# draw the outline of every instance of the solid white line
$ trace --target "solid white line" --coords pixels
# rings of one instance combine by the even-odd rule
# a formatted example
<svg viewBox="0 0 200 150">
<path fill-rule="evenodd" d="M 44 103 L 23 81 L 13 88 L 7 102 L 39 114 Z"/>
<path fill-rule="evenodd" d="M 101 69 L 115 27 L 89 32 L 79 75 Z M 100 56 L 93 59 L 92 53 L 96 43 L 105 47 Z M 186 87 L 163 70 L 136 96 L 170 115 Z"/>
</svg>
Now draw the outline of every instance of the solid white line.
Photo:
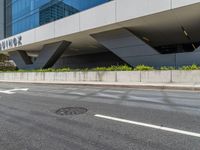
<svg viewBox="0 0 200 150">
<path fill-rule="evenodd" d="M 154 125 L 152 124 L 150 124 L 139 122 L 129 120 L 117 118 L 103 115 L 97 114 L 93 116 L 96 116 L 94 117 L 102 118 L 110 120 L 112 120 L 125 123 L 136 125 L 150 128 L 161 130 L 170 132 L 177 133 L 190 136 L 196 137 L 200 138 L 200 133 L 189 132 L 187 131 L 176 129 L 166 127 Z"/>
</svg>

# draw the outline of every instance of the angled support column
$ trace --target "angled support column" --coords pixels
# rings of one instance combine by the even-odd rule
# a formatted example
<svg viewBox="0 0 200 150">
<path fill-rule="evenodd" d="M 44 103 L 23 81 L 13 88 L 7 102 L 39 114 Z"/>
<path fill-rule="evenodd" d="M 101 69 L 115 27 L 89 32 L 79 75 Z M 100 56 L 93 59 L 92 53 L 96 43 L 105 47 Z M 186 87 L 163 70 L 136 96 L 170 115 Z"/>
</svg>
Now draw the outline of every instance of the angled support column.
<svg viewBox="0 0 200 150">
<path fill-rule="evenodd" d="M 64 52 L 66 49 L 71 43 L 72 42 L 61 41 L 59 42 L 53 43 L 45 45 L 39 54 L 38 57 L 35 62 L 32 63 L 30 58 L 26 53 L 25 51 L 20 51 L 10 52 L 9 54 L 11 59 L 13 59 L 19 69 L 43 69 L 52 67 Z"/>
<path fill-rule="evenodd" d="M 197 48 L 196 48 L 195 52 L 200 52 L 200 46 Z"/>
<path fill-rule="evenodd" d="M 62 41 L 60 42 L 54 43 L 45 45 L 39 54 L 38 57 L 33 65 L 34 65 L 34 68 L 39 68 L 43 69 L 44 68 L 48 68 L 52 67 L 64 52 L 69 45 L 71 44 L 70 42 Z"/>
<path fill-rule="evenodd" d="M 9 52 L 10 58 L 14 61 L 18 68 L 23 69 L 28 67 L 26 66 L 30 66 L 32 63 L 31 59 L 30 58 L 25 51 L 21 51 L 19 50 L 17 51 Z"/>
<path fill-rule="evenodd" d="M 115 54 L 127 63 L 132 66 L 135 66 L 140 64 L 149 65 L 156 67 L 159 67 L 164 65 L 167 66 L 174 66 L 175 64 L 175 54 L 163 55 L 156 51 L 156 50 L 140 39 L 131 32 L 124 28 L 120 28 L 122 29 L 111 30 L 113 31 L 108 31 L 91 35 L 94 39 L 95 39 L 109 50 Z"/>
<path fill-rule="evenodd" d="M 200 45 L 195 51 L 191 52 L 181 53 L 177 53 L 176 56 L 176 62 L 177 66 L 191 65 L 194 64 L 200 65 Z"/>
</svg>

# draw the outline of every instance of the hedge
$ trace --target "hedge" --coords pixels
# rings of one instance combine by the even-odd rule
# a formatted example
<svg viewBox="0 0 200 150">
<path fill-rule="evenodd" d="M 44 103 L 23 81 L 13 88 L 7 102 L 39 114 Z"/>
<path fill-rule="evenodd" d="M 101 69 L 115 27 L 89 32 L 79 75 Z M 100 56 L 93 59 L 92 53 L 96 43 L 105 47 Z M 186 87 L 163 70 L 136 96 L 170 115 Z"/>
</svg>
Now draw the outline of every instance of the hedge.
<svg viewBox="0 0 200 150">
<path fill-rule="evenodd" d="M 0 65 L 0 72 L 64 72 L 81 71 L 144 71 L 161 70 L 200 70 L 200 66 L 194 64 L 190 66 L 183 66 L 177 69 L 175 67 L 171 66 L 163 66 L 159 68 L 155 68 L 151 66 L 142 65 L 134 66 L 136 67 L 131 67 L 127 65 L 119 65 L 113 66 L 115 65 L 108 67 L 98 67 L 90 69 L 89 68 L 79 69 L 72 69 L 68 67 L 60 68 L 57 69 L 53 68 L 46 69 L 28 70 L 18 70 L 14 67 L 13 66 L 7 67 L 3 66 L 2 68 Z"/>
</svg>

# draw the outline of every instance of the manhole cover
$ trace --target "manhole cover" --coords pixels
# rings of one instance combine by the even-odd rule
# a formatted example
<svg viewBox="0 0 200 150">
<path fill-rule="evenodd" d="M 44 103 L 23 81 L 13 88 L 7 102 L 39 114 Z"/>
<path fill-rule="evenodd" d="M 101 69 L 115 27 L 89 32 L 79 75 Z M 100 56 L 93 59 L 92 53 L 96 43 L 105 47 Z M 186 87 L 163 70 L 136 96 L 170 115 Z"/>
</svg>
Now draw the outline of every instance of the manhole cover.
<svg viewBox="0 0 200 150">
<path fill-rule="evenodd" d="M 62 108 L 58 109 L 55 113 L 59 115 L 77 115 L 86 113 L 88 110 L 86 108 L 80 107 L 65 107 L 67 108 Z"/>
</svg>

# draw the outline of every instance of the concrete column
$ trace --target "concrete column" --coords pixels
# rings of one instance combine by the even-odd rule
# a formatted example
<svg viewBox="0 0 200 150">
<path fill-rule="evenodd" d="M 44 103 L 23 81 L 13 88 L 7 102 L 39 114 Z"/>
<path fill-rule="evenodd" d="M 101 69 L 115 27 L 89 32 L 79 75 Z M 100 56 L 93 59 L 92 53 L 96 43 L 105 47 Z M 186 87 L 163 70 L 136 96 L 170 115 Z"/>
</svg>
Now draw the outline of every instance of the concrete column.
<svg viewBox="0 0 200 150">
<path fill-rule="evenodd" d="M 179 53 L 176 54 L 176 65 L 177 67 L 182 66 L 191 65 L 193 64 L 200 65 L 200 47 L 198 47 L 195 51 L 191 52 Z"/>
</svg>

